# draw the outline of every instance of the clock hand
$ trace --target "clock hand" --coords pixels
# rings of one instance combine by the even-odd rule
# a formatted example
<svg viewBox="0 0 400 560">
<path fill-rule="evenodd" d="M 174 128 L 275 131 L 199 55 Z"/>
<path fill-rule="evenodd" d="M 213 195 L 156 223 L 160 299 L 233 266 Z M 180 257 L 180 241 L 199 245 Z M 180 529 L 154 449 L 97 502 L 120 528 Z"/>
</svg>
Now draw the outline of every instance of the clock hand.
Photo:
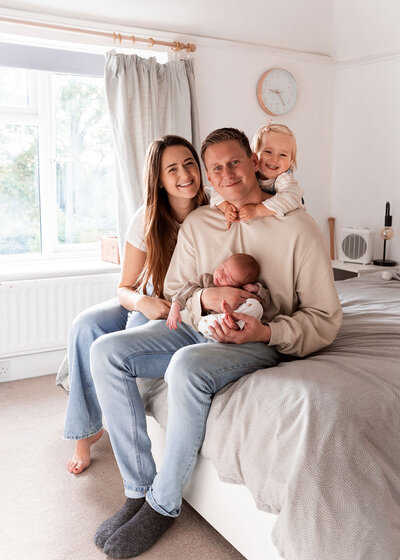
<svg viewBox="0 0 400 560">
<path fill-rule="evenodd" d="M 286 104 L 283 99 L 281 95 L 281 91 L 280 91 L 277 89 L 275 89 L 269 88 L 269 90 L 278 95 L 282 103 L 282 105 L 286 105 Z"/>
</svg>

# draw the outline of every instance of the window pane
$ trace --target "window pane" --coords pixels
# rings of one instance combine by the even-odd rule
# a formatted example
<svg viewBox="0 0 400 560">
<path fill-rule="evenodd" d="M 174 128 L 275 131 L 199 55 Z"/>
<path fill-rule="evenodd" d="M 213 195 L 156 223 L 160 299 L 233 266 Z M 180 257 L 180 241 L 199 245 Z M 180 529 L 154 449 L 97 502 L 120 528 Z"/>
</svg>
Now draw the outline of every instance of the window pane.
<svg viewBox="0 0 400 560">
<path fill-rule="evenodd" d="M 58 218 L 58 243 L 79 243 L 96 241 L 103 235 L 116 233 L 116 211 L 113 164 L 114 162 L 112 138 L 104 91 L 104 79 L 66 75 L 54 75 L 55 101 L 57 184 Z"/>
<path fill-rule="evenodd" d="M 39 199 L 38 161 L 37 132 L 37 127 L 33 126 L 7 125 L 0 125 L 0 254 L 6 254 L 40 252 L 40 222 Z"/>
<path fill-rule="evenodd" d="M 16 68 L 12 68 L 0 67 L 0 106 L 5 107 L 25 108 L 29 106 L 28 78 L 28 74 L 27 70 Z"/>
</svg>

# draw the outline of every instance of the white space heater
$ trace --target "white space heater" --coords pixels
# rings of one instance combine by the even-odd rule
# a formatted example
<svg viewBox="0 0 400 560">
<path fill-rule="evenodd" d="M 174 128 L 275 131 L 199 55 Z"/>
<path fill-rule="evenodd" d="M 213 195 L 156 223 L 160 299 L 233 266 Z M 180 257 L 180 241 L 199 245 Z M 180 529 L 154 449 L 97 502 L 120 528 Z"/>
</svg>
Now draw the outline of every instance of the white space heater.
<svg viewBox="0 0 400 560">
<path fill-rule="evenodd" d="M 371 263 L 373 258 L 373 231 L 367 228 L 364 229 L 360 228 L 353 228 L 342 228 L 341 231 L 339 249 L 339 260 L 346 262 L 365 264 Z"/>
</svg>

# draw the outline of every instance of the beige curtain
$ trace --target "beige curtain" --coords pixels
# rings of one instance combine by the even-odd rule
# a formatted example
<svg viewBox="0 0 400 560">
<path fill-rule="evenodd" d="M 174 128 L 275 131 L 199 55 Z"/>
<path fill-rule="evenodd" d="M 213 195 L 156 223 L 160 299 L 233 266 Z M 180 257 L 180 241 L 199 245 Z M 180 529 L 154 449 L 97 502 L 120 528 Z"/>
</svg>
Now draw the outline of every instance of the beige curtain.
<svg viewBox="0 0 400 560">
<path fill-rule="evenodd" d="M 176 60 L 161 64 L 154 58 L 145 59 L 135 55 L 118 54 L 113 51 L 106 55 L 105 74 L 105 86 L 113 133 L 116 156 L 116 173 L 118 216 L 118 233 L 120 250 L 123 250 L 125 235 L 133 213 L 142 204 L 142 172 L 145 153 L 150 142 L 165 134 L 177 134 L 191 141 L 199 149 L 198 115 L 195 91 L 193 60 Z"/>
</svg>

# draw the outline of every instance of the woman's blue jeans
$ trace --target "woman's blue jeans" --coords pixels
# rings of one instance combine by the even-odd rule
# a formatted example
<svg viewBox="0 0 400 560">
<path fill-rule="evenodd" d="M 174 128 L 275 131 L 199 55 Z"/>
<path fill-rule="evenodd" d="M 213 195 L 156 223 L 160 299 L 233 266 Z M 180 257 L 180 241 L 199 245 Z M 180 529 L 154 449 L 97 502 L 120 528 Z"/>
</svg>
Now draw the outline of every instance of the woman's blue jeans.
<svg viewBox="0 0 400 560">
<path fill-rule="evenodd" d="M 145 496 L 152 508 L 164 515 L 177 516 L 180 511 L 183 488 L 191 476 L 205 433 L 206 423 L 213 394 L 229 383 L 258 369 L 274 366 L 282 359 L 274 347 L 269 347 L 264 343 L 222 344 L 208 340 L 183 322 L 176 331 L 170 331 L 163 320 L 149 322 L 132 330 L 108 334 L 98 338 L 91 348 L 91 363 L 94 380 L 101 407 L 105 415 L 113 449 L 124 483 L 126 496 L 133 498 Z M 165 449 L 162 467 L 157 475 L 154 461 L 151 452 L 151 443 L 147 433 L 144 407 L 136 383 L 136 377 L 149 378 L 164 378 L 168 384 L 168 417 Z"/>
<path fill-rule="evenodd" d="M 102 427 L 102 413 L 96 393 L 90 368 L 90 348 L 95 340 L 102 335 L 142 325 L 149 320 L 139 312 L 129 312 L 119 304 L 118 299 L 113 299 L 94 306 L 84 311 L 73 321 L 70 331 L 68 347 L 68 363 L 70 390 L 63 435 L 64 439 L 83 439 L 98 433 Z"/>
</svg>

